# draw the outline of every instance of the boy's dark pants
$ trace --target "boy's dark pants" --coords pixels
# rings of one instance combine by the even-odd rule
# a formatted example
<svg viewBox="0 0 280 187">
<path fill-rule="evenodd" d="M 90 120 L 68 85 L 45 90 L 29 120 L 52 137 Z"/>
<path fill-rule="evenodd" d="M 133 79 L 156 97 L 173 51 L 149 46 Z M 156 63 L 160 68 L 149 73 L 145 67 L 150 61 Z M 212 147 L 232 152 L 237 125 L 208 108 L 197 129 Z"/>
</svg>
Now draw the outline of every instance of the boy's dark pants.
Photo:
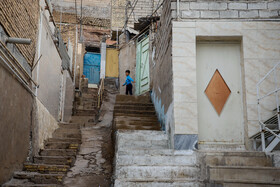
<svg viewBox="0 0 280 187">
<path fill-rule="evenodd" d="M 128 84 L 130 85 L 126 85 L 126 95 L 128 95 L 128 92 L 131 96 L 132 94 L 132 88 L 133 88 L 132 84 Z"/>
</svg>

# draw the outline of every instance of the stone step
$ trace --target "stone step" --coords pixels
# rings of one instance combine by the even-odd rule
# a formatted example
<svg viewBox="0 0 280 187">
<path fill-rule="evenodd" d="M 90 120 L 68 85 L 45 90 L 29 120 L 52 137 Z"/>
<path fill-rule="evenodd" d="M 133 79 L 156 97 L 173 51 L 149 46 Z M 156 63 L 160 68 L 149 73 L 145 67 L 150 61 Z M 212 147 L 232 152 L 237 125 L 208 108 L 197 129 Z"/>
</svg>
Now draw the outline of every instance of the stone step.
<svg viewBox="0 0 280 187">
<path fill-rule="evenodd" d="M 46 141 L 47 142 L 59 142 L 72 143 L 76 143 L 80 144 L 81 142 L 81 138 L 51 138 Z"/>
<path fill-rule="evenodd" d="M 142 155 L 138 156 L 134 155 L 117 155 L 116 158 L 117 168 L 124 166 L 195 166 L 196 162 L 196 155 L 182 156 L 177 155 L 177 156 L 172 155 L 168 156 L 162 155 Z"/>
<path fill-rule="evenodd" d="M 137 96 L 121 95 L 117 95 L 116 98 L 116 103 L 133 103 L 131 102 L 138 103 L 151 103 L 151 101 L 150 96 Z"/>
<path fill-rule="evenodd" d="M 68 165 L 73 166 L 73 165 L 75 161 L 75 157 L 67 156 L 38 156 L 34 157 L 34 163 L 40 164 L 44 164 L 59 165 Z"/>
<path fill-rule="evenodd" d="M 158 122 L 158 118 L 155 116 L 144 117 L 143 119 L 143 117 L 127 116 L 115 116 L 114 119 L 115 122 L 122 121 L 140 122 Z"/>
<path fill-rule="evenodd" d="M 97 110 L 75 110 L 75 111 L 74 115 L 77 116 L 95 116 L 97 114 Z"/>
<path fill-rule="evenodd" d="M 122 106 L 120 107 L 124 106 L 128 106 L 139 107 L 154 107 L 154 104 L 150 102 L 148 103 L 142 103 L 132 102 L 128 103 L 124 102 L 117 102 L 116 101 L 115 106 Z"/>
<path fill-rule="evenodd" d="M 117 146 L 118 150 L 129 149 L 167 149 L 169 147 L 168 144 L 168 140 L 163 140 L 159 141 L 155 140 L 150 140 L 136 141 L 118 140 L 118 145 Z"/>
<path fill-rule="evenodd" d="M 223 183 L 223 187 L 237 187 L 235 186 L 242 187 L 274 187 L 278 186 L 278 187 L 280 186 L 280 182 L 276 182 L 270 181 L 272 182 L 266 182 L 264 183 L 260 182 L 258 183 L 257 181 L 253 183 L 250 181 L 242 181 L 238 180 L 240 181 L 235 181 Z"/>
<path fill-rule="evenodd" d="M 56 184 L 36 184 L 29 182 L 26 181 L 28 180 L 16 179 L 12 179 L 12 181 L 7 183 L 1 186 L 4 187 L 62 187 L 62 185 Z"/>
<path fill-rule="evenodd" d="M 178 179 L 182 179 L 185 181 L 191 180 L 195 180 L 197 176 L 199 173 L 199 168 L 195 167 L 187 166 L 123 166 L 116 170 L 116 178 L 119 179 L 124 179 L 127 181 L 143 182 L 156 181 L 170 181 Z"/>
<path fill-rule="evenodd" d="M 79 133 L 75 133 L 63 132 L 54 132 L 53 135 L 54 138 L 64 138 L 62 139 L 67 138 L 74 138 L 81 139 L 81 136 L 82 138 L 80 131 Z"/>
<path fill-rule="evenodd" d="M 188 181 L 168 181 L 158 182 L 154 181 L 148 182 L 130 182 L 123 180 L 115 180 L 115 187 L 204 187 L 205 185 L 201 183 Z"/>
<path fill-rule="evenodd" d="M 155 109 L 154 106 L 147 106 L 143 105 L 145 106 L 130 105 L 115 105 L 114 108 L 115 111 L 119 111 L 123 110 L 127 111 L 128 110 L 134 110 L 139 111 L 137 110 L 144 111 L 153 111 L 154 113 Z"/>
<path fill-rule="evenodd" d="M 148 125 L 150 126 L 146 125 L 142 126 L 136 125 L 138 126 L 128 125 L 116 124 L 115 126 L 114 124 L 114 129 L 119 130 L 155 130 L 160 131 L 161 129 L 162 128 L 158 125 Z"/>
<path fill-rule="evenodd" d="M 269 157 L 265 156 L 264 153 L 254 152 L 235 152 L 237 153 L 231 152 L 233 153 L 223 153 L 209 154 L 209 153 L 204 157 L 204 161 L 206 162 L 208 166 L 251 166 L 268 167 L 272 167 L 273 165 L 273 160 Z"/>
<path fill-rule="evenodd" d="M 88 98 L 91 99 L 89 98 L 97 99 L 98 97 L 98 93 L 94 92 L 92 93 L 82 93 L 81 96 L 83 98 Z"/>
<path fill-rule="evenodd" d="M 136 126 L 160 126 L 160 123 L 156 121 L 157 122 L 142 121 L 114 121 L 114 124 L 119 126 L 123 125 Z"/>
<path fill-rule="evenodd" d="M 75 156 L 77 154 L 77 150 L 73 149 L 43 149 L 45 150 L 41 150 L 40 153 L 41 156 Z"/>
<path fill-rule="evenodd" d="M 59 127 L 65 129 L 80 129 L 81 127 L 80 128 L 81 125 L 80 124 L 70 123 L 59 123 Z"/>
<path fill-rule="evenodd" d="M 246 181 L 253 184 L 256 183 L 260 183 L 279 182 L 280 184 L 280 168 L 268 167 L 256 167 L 236 166 L 216 166 L 214 167 L 209 167 L 210 181 L 224 181 L 222 182 L 228 181 L 230 182 L 234 180 L 235 181 Z"/>
<path fill-rule="evenodd" d="M 118 150 L 117 155 L 136 155 L 136 156 L 140 155 L 155 156 L 191 156 L 195 153 L 193 151 L 187 150 L 182 150 L 164 149 L 157 149 L 153 150 L 149 149 L 139 149 L 135 150 Z"/>
<path fill-rule="evenodd" d="M 36 172 L 26 172 L 22 171 L 20 172 L 15 172 L 13 177 L 16 179 L 26 179 L 30 182 L 38 184 L 62 184 L 63 182 L 64 174 L 43 174 Z"/>
<path fill-rule="evenodd" d="M 56 165 L 42 164 L 26 163 L 24 165 L 24 171 L 32 172 L 36 172 L 44 174 L 50 174 L 57 173 L 55 174 L 63 173 L 67 173 L 67 172 L 70 168 L 70 166 L 68 165 Z"/>
<path fill-rule="evenodd" d="M 114 116 L 127 116 L 140 117 L 138 116 L 143 117 L 147 117 L 156 116 L 156 112 L 154 111 L 149 111 L 141 110 L 143 111 L 137 110 L 114 110 Z"/>
<path fill-rule="evenodd" d="M 143 131 L 139 130 L 131 131 L 121 131 L 121 130 L 117 132 L 118 140 L 122 140 L 127 141 L 127 140 L 140 141 L 157 140 L 168 140 L 168 138 L 166 134 L 162 131 Z"/>
<path fill-rule="evenodd" d="M 59 128 L 57 129 L 56 129 L 54 133 L 65 133 L 74 134 L 72 133 L 80 134 L 81 132 L 80 128 Z"/>
<path fill-rule="evenodd" d="M 79 144 L 75 143 L 59 142 L 46 142 L 45 144 L 45 148 L 48 149 L 71 149 L 78 150 L 79 148 Z"/>
</svg>

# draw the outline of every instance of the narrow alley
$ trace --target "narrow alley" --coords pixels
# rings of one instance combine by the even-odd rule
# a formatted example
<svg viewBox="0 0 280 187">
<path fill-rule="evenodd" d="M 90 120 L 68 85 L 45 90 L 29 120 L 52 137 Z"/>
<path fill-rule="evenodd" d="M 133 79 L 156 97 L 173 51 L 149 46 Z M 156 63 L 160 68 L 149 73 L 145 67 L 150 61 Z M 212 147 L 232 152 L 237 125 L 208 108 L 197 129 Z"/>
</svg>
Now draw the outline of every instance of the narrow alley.
<svg viewBox="0 0 280 187">
<path fill-rule="evenodd" d="M 0 187 L 275 187 L 280 186 L 280 0 L 0 0 Z"/>
</svg>

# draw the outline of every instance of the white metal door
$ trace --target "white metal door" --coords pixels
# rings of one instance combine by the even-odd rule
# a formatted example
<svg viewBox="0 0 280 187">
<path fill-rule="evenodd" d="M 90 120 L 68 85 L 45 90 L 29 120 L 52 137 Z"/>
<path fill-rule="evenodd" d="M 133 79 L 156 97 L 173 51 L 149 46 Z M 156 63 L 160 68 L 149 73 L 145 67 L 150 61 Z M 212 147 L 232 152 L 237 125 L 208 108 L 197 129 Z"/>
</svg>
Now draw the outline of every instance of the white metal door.
<svg viewBox="0 0 280 187">
<path fill-rule="evenodd" d="M 243 126 L 243 118 L 242 95 L 241 70 L 240 43 L 197 43 L 197 79 L 198 101 L 198 112 L 199 134 L 199 144 L 243 144 L 243 134 L 244 130 Z"/>
</svg>

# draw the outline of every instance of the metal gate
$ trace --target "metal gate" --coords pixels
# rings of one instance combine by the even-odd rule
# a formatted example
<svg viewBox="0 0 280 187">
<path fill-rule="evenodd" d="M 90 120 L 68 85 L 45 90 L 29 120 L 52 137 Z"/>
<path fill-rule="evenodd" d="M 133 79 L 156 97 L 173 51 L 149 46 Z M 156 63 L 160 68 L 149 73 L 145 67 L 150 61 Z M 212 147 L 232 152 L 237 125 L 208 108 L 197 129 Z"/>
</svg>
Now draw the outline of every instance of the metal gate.
<svg viewBox="0 0 280 187">
<path fill-rule="evenodd" d="M 89 84 L 99 84 L 100 80 L 100 69 L 101 55 L 97 53 L 95 53 L 87 52 L 84 57 L 84 66 L 83 73 L 88 79 Z"/>
<path fill-rule="evenodd" d="M 148 34 L 146 34 L 139 37 L 139 41 L 137 42 L 136 61 L 136 94 L 139 95 L 149 91 L 149 84 L 150 80 L 149 73 L 149 36 L 146 35 Z"/>
</svg>

